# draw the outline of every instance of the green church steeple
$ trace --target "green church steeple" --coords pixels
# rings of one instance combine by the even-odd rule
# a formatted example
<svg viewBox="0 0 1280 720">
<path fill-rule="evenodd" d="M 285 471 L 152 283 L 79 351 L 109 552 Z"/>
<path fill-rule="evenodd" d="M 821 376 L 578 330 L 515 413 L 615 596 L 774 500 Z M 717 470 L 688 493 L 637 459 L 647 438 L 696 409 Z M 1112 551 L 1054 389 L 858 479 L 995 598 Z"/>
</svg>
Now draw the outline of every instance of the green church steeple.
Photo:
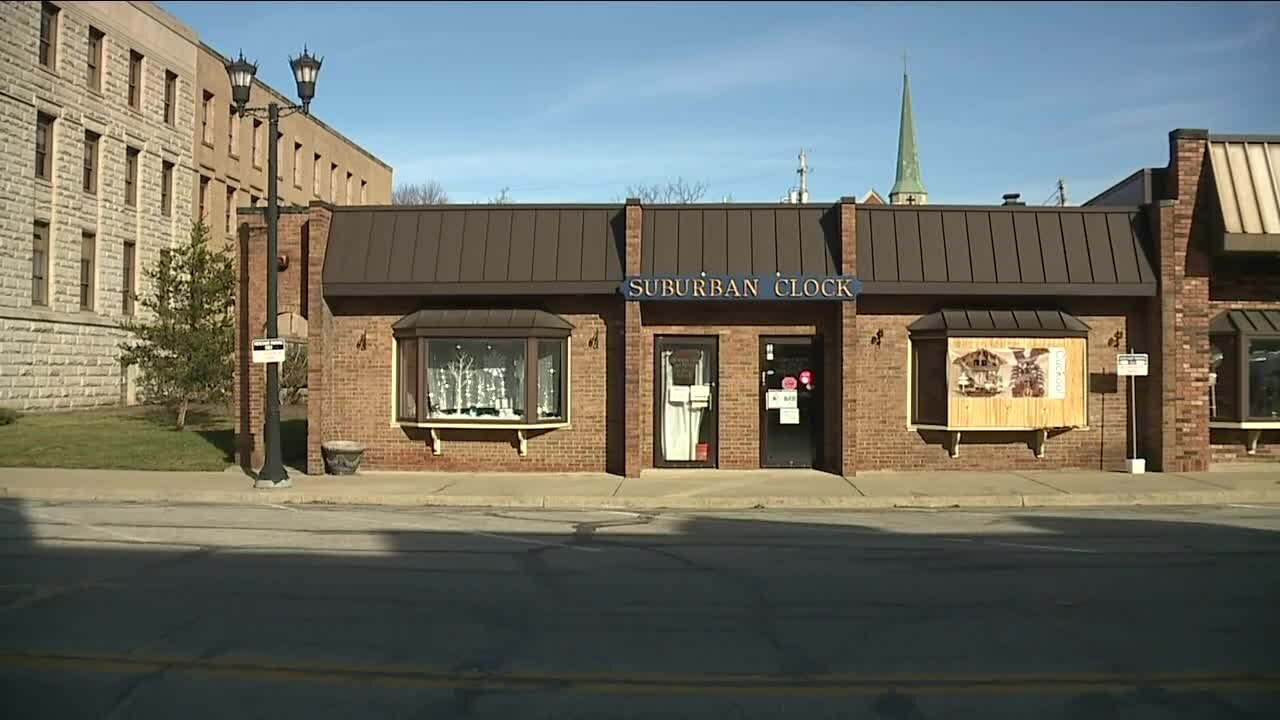
<svg viewBox="0 0 1280 720">
<path fill-rule="evenodd" d="M 890 192 L 890 204 L 924 204 L 927 200 L 927 192 L 922 182 L 910 93 L 909 78 L 904 57 L 903 91 L 895 182 Z"/>
</svg>

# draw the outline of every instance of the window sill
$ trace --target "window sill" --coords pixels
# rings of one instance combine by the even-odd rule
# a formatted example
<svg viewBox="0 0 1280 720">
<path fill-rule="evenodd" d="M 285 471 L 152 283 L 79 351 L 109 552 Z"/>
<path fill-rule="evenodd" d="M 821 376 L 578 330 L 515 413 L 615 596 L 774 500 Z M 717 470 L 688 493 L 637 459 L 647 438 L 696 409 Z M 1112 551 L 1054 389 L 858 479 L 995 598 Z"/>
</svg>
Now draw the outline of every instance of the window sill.
<svg viewBox="0 0 1280 720">
<path fill-rule="evenodd" d="M 466 429 L 491 430 L 514 432 L 516 436 L 518 456 L 527 457 L 527 437 L 527 431 L 566 428 L 570 426 L 568 421 L 549 423 L 522 424 L 510 423 L 494 423 L 490 424 L 474 423 L 426 422 L 421 423 L 396 421 L 393 426 L 421 428 L 429 429 L 431 437 L 431 450 L 433 455 L 438 456 L 443 455 L 443 444 L 438 432 L 442 429 Z"/>
<path fill-rule="evenodd" d="M 214 150 L 215 148 L 214 144 L 210 141 L 206 140 L 202 140 L 202 145 L 206 148 L 210 150 Z"/>
<path fill-rule="evenodd" d="M 907 430 L 929 430 L 953 432 L 1025 432 L 1041 430 L 1057 430 L 1061 429 L 1078 430 L 1090 430 L 1089 425 L 1077 426 L 1051 427 L 1014 426 L 998 427 L 974 427 L 928 424 L 909 424 Z"/>
<path fill-rule="evenodd" d="M 407 427 L 447 429 L 513 430 L 535 430 L 565 428 L 571 424 L 567 421 L 542 422 L 533 424 L 513 422 L 462 422 L 443 420 L 421 422 L 401 421 L 397 420 L 392 424 Z"/>
<path fill-rule="evenodd" d="M 1245 421 L 1211 421 L 1208 425 L 1212 429 L 1266 430 L 1280 429 L 1280 420 L 1247 420 Z"/>
</svg>

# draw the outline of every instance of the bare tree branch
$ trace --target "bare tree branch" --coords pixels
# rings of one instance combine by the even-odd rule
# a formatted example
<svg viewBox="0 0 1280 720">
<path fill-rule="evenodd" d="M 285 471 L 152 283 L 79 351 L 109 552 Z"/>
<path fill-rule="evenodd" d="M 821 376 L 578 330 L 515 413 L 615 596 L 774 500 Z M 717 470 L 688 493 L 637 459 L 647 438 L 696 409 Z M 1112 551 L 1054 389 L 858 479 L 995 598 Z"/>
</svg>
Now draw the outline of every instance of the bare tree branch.
<svg viewBox="0 0 1280 720">
<path fill-rule="evenodd" d="M 687 183 L 680 177 L 673 181 L 669 181 L 665 185 L 661 184 L 631 186 L 627 186 L 627 196 L 639 198 L 643 204 L 688 204 L 697 202 L 705 196 L 708 188 L 706 182 Z"/>
<path fill-rule="evenodd" d="M 513 201 L 509 193 L 509 187 L 504 186 L 501 190 L 498 196 L 490 199 L 490 204 L 511 204 Z"/>
<path fill-rule="evenodd" d="M 392 203 L 396 205 L 432 205 L 447 204 L 449 199 L 441 184 L 434 179 L 426 183 L 402 183 L 393 190 Z"/>
</svg>

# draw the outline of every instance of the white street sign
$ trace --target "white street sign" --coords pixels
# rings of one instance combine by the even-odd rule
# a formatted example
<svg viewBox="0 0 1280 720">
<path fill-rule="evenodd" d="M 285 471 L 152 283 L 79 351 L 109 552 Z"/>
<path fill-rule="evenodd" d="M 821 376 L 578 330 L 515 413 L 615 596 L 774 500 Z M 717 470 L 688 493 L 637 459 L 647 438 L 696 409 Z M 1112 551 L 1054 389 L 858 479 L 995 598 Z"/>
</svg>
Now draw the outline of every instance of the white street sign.
<svg viewBox="0 0 1280 720">
<path fill-rule="evenodd" d="M 1145 353 L 1139 353 L 1135 354 L 1117 354 L 1117 376 L 1147 376 L 1149 367 L 1149 355 Z"/>
<path fill-rule="evenodd" d="M 277 338 L 269 339 L 253 339 L 252 344 L 252 359 L 254 363 L 284 363 L 286 353 L 284 340 Z"/>
</svg>

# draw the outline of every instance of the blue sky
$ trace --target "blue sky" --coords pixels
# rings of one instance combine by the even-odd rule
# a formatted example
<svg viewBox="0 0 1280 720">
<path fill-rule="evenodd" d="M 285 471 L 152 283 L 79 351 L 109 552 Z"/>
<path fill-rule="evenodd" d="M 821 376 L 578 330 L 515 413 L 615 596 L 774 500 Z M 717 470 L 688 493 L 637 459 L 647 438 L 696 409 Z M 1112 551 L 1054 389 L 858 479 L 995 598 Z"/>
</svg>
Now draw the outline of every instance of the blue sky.
<svg viewBox="0 0 1280 720">
<path fill-rule="evenodd" d="M 393 166 L 397 182 L 439 180 L 455 202 L 485 201 L 507 185 L 515 202 L 606 202 L 624 196 L 627 185 L 675 179 L 707 182 L 708 200 L 775 201 L 795 182 L 796 155 L 802 146 L 809 155 L 811 201 L 826 201 L 876 188 L 886 195 L 893 182 L 902 82 L 902 52 L 908 52 L 924 183 L 933 203 L 993 203 L 1010 190 L 1039 205 L 1063 176 L 1073 203 L 1082 201 L 1139 168 L 1167 162 L 1167 132 L 1178 127 L 1201 127 L 1223 133 L 1280 133 L 1280 3 L 601 3 L 161 2 L 211 45 L 230 56 L 240 49 L 259 62 L 261 78 L 292 96 L 287 57 L 305 43 L 325 57 L 312 111 Z"/>
</svg>

